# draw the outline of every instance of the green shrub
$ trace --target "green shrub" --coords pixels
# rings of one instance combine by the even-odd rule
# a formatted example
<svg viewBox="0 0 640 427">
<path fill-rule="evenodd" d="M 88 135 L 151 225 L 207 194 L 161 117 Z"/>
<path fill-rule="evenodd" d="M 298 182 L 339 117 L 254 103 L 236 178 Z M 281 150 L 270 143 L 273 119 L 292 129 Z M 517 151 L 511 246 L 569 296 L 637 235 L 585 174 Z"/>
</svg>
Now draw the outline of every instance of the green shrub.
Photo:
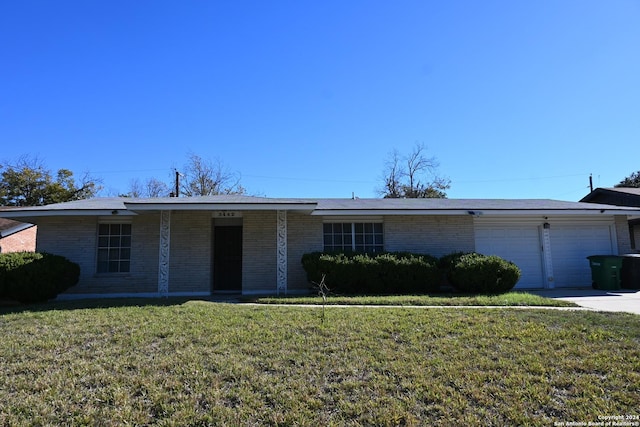
<svg viewBox="0 0 640 427">
<path fill-rule="evenodd" d="M 325 283 L 332 292 L 346 294 L 400 294 L 433 292 L 439 289 L 440 275 L 437 265 L 437 259 L 428 255 L 405 253 L 382 253 L 378 254 L 342 253 L 327 253 L 316 252 L 305 254 L 302 258 L 302 263 L 310 283 L 319 283 L 325 276 Z"/>
<path fill-rule="evenodd" d="M 453 267 L 459 260 L 463 255 L 469 254 L 469 252 L 454 252 L 447 255 L 441 257 L 438 261 L 438 267 L 445 272 L 449 272 Z"/>
<path fill-rule="evenodd" d="M 489 294 L 502 293 L 506 292 L 512 289 L 520 278 L 521 272 L 519 268 L 513 263 L 505 260 L 497 256 L 488 256 L 476 253 L 470 253 L 461 255 L 456 257 L 452 257 L 450 270 L 448 272 L 448 278 L 451 284 L 459 291 L 473 293 L 485 293 Z"/>
<path fill-rule="evenodd" d="M 80 269 L 78 265 L 61 256 L 44 253 L 19 252 L 15 253 L 0 254 L 0 298 L 15 300 L 24 303 L 42 302 L 55 298 L 58 294 L 75 285 L 79 279 Z"/>
</svg>

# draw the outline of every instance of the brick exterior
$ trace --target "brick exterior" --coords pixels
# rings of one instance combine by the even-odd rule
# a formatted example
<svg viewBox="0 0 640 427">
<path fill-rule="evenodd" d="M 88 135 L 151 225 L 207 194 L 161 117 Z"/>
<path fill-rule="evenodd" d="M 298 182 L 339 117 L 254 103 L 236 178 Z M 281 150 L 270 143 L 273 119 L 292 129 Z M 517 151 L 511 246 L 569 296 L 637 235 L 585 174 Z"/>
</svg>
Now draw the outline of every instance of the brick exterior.
<svg viewBox="0 0 640 427">
<path fill-rule="evenodd" d="M 243 217 L 243 259 L 242 272 L 243 294 L 274 294 L 277 290 L 277 268 L 276 235 L 277 217 L 275 211 L 245 211 Z"/>
<path fill-rule="evenodd" d="M 293 293 L 303 293 L 309 291 L 309 284 L 307 280 L 305 271 L 302 267 L 301 260 L 303 254 L 310 252 L 320 251 L 323 249 L 322 218 L 320 217 L 307 215 L 296 213 L 288 213 L 288 292 Z"/>
<path fill-rule="evenodd" d="M 407 251 L 432 255 L 437 257 L 458 251 L 475 251 L 475 244 L 473 218 L 469 215 L 466 216 L 384 216 L 384 247 L 386 251 Z"/>
<path fill-rule="evenodd" d="M 632 252 L 631 237 L 628 222 L 626 217 L 617 215 L 618 216 L 614 216 L 615 222 L 615 226 L 618 249 L 618 254 L 626 254 Z"/>
<path fill-rule="evenodd" d="M 169 292 L 190 292 L 207 293 L 211 292 L 212 254 L 212 216 L 210 211 L 193 211 L 179 212 L 173 211 L 171 217 L 169 288 Z M 158 251 L 155 255 L 157 265 Z"/>
<path fill-rule="evenodd" d="M 132 228 L 131 272 L 124 274 L 96 274 L 97 228 L 101 218 L 93 216 L 59 216 L 38 218 L 37 250 L 62 255 L 81 265 L 80 283 L 69 290 L 66 294 L 129 294 L 136 293 L 155 294 L 158 289 L 160 214 L 154 213 L 130 217 Z M 208 294 L 211 290 L 213 272 L 212 267 L 212 211 L 172 211 L 171 218 L 169 276 L 169 293 Z M 388 215 L 383 217 L 384 231 L 384 248 L 388 251 L 408 251 L 440 256 L 456 251 L 475 251 L 475 236 L 473 219 L 470 215 L 448 216 L 435 216 Z M 243 238 L 242 293 L 247 294 L 274 294 L 277 289 L 277 211 L 245 211 L 242 216 Z M 287 212 L 287 289 L 289 293 L 304 293 L 310 289 L 301 262 L 302 254 L 323 249 L 323 218 L 301 213 Z M 619 253 L 632 252 L 626 217 L 616 215 L 615 224 Z M 122 217 L 104 217 L 105 221 L 122 219 Z M 358 222 L 357 217 L 344 222 Z"/>
<path fill-rule="evenodd" d="M 35 251 L 36 245 L 37 227 L 35 226 L 29 228 L 12 234 L 3 238 L 0 238 L 0 253 L 19 252 L 31 252 Z"/>
<path fill-rule="evenodd" d="M 37 244 L 37 251 L 51 253 L 64 256 L 80 265 L 81 271 L 79 283 L 68 290 L 66 294 L 134 293 L 152 293 L 157 291 L 159 223 L 159 215 L 153 215 L 135 216 L 131 218 L 132 230 L 131 273 L 113 274 L 96 274 L 97 227 L 100 220 L 96 217 L 52 217 L 39 219 L 38 224 L 39 230 Z"/>
<path fill-rule="evenodd" d="M 386 216 L 383 218 L 384 230 L 384 250 L 389 251 L 408 251 L 440 256 L 457 251 L 473 251 L 475 246 L 473 219 L 469 216 Z M 301 265 L 301 258 L 304 253 L 323 250 L 322 217 L 290 213 L 288 217 L 288 288 L 291 293 L 309 291 L 309 285 L 304 270 Z M 343 222 L 358 222 L 357 218 L 345 220 Z"/>
</svg>

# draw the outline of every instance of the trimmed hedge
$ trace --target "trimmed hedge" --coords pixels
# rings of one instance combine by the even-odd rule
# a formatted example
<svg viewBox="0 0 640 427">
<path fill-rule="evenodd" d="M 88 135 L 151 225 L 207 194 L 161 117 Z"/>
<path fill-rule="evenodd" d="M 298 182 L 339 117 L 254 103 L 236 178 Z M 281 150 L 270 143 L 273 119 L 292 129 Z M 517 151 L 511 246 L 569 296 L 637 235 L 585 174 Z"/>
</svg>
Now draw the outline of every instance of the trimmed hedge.
<svg viewBox="0 0 640 427">
<path fill-rule="evenodd" d="M 521 270 L 513 263 L 496 256 L 488 256 L 476 253 L 472 253 L 462 254 L 458 253 L 449 255 L 447 276 L 451 284 L 459 291 L 471 293 L 486 293 L 490 294 L 503 293 L 512 289 L 520 278 Z"/>
<path fill-rule="evenodd" d="M 330 253 L 314 252 L 303 255 L 302 263 L 310 283 L 320 283 L 324 274 L 326 286 L 334 293 L 351 294 L 400 294 L 433 292 L 439 290 L 441 275 L 437 265 L 438 259 L 431 256 L 403 252 L 372 254 L 348 253 Z"/>
<path fill-rule="evenodd" d="M 72 262 L 61 256 L 43 253 L 19 252 L 15 253 L 0 254 L 0 299 L 16 300 L 22 303 L 44 302 L 53 298 L 78 282 L 80 271 L 78 264 Z"/>
<path fill-rule="evenodd" d="M 439 259 L 431 256 L 404 252 L 384 253 L 371 255 L 358 253 L 330 253 L 314 252 L 303 255 L 302 263 L 310 283 L 320 283 L 324 274 L 326 286 L 334 293 L 351 294 L 404 294 L 438 292 L 444 275 L 456 290 L 467 293 L 494 294 L 503 293 L 512 289 L 519 280 L 521 273 L 520 269 L 513 263 L 496 256 L 488 256 L 476 253 L 458 252 L 443 256 Z"/>
</svg>

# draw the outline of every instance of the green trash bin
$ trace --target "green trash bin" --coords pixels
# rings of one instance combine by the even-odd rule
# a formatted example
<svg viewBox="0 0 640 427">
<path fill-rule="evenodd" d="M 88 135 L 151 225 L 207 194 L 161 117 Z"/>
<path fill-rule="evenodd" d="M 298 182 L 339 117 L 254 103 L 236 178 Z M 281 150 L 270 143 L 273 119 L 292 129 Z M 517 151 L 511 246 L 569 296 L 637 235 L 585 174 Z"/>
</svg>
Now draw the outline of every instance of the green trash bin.
<svg viewBox="0 0 640 427">
<path fill-rule="evenodd" d="M 587 258 L 590 264 L 592 275 L 592 285 L 594 289 L 607 290 L 619 290 L 621 287 L 621 279 L 622 257 L 611 255 L 592 255 Z"/>
</svg>

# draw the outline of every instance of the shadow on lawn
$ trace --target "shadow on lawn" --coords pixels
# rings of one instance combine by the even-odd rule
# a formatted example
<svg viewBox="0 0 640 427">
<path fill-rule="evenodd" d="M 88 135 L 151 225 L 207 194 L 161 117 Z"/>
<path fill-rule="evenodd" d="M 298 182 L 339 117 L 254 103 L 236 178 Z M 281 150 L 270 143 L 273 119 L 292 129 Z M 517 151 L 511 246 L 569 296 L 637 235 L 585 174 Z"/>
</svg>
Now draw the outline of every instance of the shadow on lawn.
<svg viewBox="0 0 640 427">
<path fill-rule="evenodd" d="M 73 310 L 99 308 L 130 307 L 136 307 L 155 306 L 159 307 L 181 305 L 190 301 L 214 301 L 214 299 L 207 297 L 167 297 L 163 298 L 117 298 L 65 300 L 59 301 L 54 300 L 45 303 L 27 304 L 23 304 L 13 301 L 0 301 L 0 315 L 5 314 L 28 312 L 40 312 L 56 310 Z"/>
</svg>

